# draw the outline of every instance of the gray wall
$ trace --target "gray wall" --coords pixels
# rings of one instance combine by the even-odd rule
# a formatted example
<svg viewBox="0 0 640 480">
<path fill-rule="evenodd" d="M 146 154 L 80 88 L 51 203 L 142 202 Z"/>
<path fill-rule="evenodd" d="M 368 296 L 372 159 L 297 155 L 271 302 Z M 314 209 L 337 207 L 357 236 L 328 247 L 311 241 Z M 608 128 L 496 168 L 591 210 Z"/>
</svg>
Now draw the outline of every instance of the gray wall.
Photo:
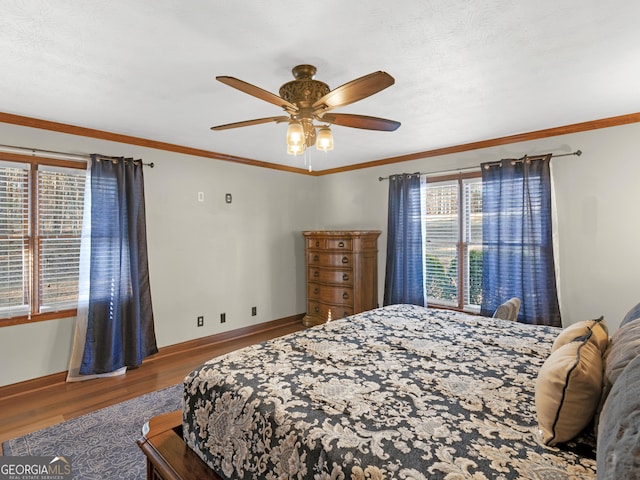
<svg viewBox="0 0 640 480">
<path fill-rule="evenodd" d="M 427 172 L 475 166 L 481 162 L 536 153 L 583 151 L 582 157 L 561 157 L 552 161 L 557 211 L 557 265 L 564 325 L 604 314 L 613 332 L 628 309 L 640 301 L 640 251 L 636 246 L 640 231 L 634 212 L 640 175 L 640 164 L 635 157 L 640 137 L 640 123 L 385 166 L 319 177 L 305 176 L 22 127 L 0 124 L 0 143 L 75 153 L 95 152 L 138 157 L 156 164 L 156 168 L 145 170 L 150 271 L 158 343 L 160 347 L 305 312 L 304 249 L 300 230 L 321 228 L 378 229 L 384 231 L 379 242 L 379 296 L 382 303 L 386 245 L 387 183 L 377 177 L 402 172 Z M 67 370 L 74 318 L 0 328 L 0 386 Z M 196 316 L 205 315 L 205 327 L 196 328 Z M 230 206 L 223 201 L 227 191 L 234 196 Z M 225 325 L 218 322 L 221 311 L 228 315 Z M 251 306 L 258 306 L 258 316 L 250 317 Z M 205 202 L 197 202 L 197 192 L 204 192 Z"/>
</svg>

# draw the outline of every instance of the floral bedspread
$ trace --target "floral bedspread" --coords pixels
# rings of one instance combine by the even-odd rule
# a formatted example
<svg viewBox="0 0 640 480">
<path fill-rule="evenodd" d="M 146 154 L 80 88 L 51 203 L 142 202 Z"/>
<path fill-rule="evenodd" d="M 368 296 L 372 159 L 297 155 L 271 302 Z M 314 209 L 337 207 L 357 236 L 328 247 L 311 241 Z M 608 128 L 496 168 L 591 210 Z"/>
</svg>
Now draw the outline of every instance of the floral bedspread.
<svg viewBox="0 0 640 480">
<path fill-rule="evenodd" d="M 370 311 L 239 350 L 207 362 L 184 379 L 183 437 L 188 445 L 223 478 L 234 479 L 468 479 L 595 479 L 595 439 L 589 435 L 559 449 L 543 446 L 538 440 L 534 401 L 535 378 L 559 330 L 549 327 L 532 326 L 454 312 L 407 305 L 395 305 Z"/>
</svg>

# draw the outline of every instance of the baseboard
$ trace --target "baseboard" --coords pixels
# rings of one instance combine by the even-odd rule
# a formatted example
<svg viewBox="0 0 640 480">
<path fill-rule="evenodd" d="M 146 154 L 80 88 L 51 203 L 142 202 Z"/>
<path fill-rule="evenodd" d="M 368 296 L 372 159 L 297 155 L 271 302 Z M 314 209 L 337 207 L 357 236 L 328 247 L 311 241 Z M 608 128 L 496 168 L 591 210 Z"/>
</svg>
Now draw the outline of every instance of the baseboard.
<svg viewBox="0 0 640 480">
<path fill-rule="evenodd" d="M 305 314 L 303 313 L 271 321 L 232 330 L 175 344 L 160 348 L 158 353 L 144 360 L 143 363 L 161 358 L 169 357 L 175 355 L 224 342 L 232 339 L 236 339 L 260 333 L 291 324 L 301 322 Z M 47 388 L 57 384 L 64 383 L 68 372 L 64 371 L 0 387 L 0 398 L 5 399 L 14 396 Z"/>
<path fill-rule="evenodd" d="M 185 352 L 207 347 L 233 339 L 237 339 L 271 330 L 291 324 L 300 323 L 305 314 L 303 313 L 271 321 L 232 330 L 175 344 L 160 348 L 158 353 L 144 360 L 143 363 Z"/>
<path fill-rule="evenodd" d="M 67 371 L 64 371 L 32 379 L 17 383 L 7 385 L 0 388 L 0 398 L 5 399 L 31 391 L 37 391 L 60 383 L 64 383 L 67 375 Z"/>
</svg>

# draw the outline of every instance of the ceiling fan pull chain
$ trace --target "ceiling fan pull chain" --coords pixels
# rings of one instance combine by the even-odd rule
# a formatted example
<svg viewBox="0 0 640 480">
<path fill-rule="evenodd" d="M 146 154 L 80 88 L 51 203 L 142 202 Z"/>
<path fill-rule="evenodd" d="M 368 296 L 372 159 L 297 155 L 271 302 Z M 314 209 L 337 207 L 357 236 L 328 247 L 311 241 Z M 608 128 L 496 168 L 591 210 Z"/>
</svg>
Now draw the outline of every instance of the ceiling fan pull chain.
<svg viewBox="0 0 640 480">
<path fill-rule="evenodd" d="M 312 172 L 313 170 L 311 163 L 309 149 L 305 149 L 304 153 L 305 161 L 305 166 L 307 166 L 309 172 Z"/>
</svg>

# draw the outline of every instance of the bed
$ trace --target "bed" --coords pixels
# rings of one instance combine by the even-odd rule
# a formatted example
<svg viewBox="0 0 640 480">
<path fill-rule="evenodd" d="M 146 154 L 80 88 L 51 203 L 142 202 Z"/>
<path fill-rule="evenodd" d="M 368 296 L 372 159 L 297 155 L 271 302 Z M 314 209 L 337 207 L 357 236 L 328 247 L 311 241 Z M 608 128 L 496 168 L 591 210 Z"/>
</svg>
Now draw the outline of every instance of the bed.
<svg viewBox="0 0 640 480">
<path fill-rule="evenodd" d="M 184 381 L 184 409 L 180 415 L 182 424 L 173 428 L 173 440 L 181 449 L 180 462 L 209 466 L 214 479 L 415 479 L 585 479 L 596 478 L 596 437 L 590 427 L 571 440 L 555 446 L 545 445 L 541 439 L 535 405 L 535 386 L 540 369 L 549 356 L 560 329 L 528 325 L 456 312 L 408 305 L 392 305 L 331 322 L 215 358 L 189 374 Z"/>
</svg>

